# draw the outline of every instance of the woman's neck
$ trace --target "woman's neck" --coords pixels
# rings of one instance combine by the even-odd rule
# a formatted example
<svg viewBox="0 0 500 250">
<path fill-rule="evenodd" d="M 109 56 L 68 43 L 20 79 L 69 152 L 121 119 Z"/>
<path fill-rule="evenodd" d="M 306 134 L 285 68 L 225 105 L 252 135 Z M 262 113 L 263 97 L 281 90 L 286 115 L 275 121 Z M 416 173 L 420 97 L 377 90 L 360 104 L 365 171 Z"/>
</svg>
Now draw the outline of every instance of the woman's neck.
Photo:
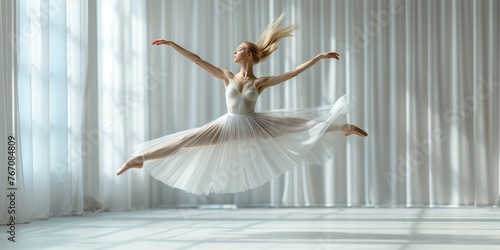
<svg viewBox="0 0 500 250">
<path fill-rule="evenodd" d="M 241 64 L 241 68 L 239 73 L 238 74 L 242 76 L 244 78 L 255 78 L 255 76 L 253 72 L 253 66 L 252 64 L 244 63 L 245 64 Z"/>
</svg>

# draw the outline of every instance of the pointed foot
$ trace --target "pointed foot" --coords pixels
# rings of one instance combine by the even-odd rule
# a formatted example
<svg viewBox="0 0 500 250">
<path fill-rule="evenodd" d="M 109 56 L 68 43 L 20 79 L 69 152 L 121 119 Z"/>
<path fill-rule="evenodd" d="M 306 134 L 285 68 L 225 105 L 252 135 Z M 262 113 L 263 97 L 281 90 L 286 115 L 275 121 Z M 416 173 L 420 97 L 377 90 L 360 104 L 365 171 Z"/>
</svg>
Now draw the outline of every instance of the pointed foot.
<svg viewBox="0 0 500 250">
<path fill-rule="evenodd" d="M 144 156 L 138 156 L 140 157 L 135 157 L 129 160 L 122 165 L 118 170 L 116 174 L 116 175 L 120 175 L 132 168 L 141 169 L 143 166 L 145 159 L 144 161 Z"/>
<path fill-rule="evenodd" d="M 356 126 L 351 124 L 347 124 L 345 130 L 344 128 L 343 132 L 345 136 L 353 135 L 357 135 L 363 137 L 367 137 L 368 135 L 368 133 L 362 129 Z"/>
</svg>

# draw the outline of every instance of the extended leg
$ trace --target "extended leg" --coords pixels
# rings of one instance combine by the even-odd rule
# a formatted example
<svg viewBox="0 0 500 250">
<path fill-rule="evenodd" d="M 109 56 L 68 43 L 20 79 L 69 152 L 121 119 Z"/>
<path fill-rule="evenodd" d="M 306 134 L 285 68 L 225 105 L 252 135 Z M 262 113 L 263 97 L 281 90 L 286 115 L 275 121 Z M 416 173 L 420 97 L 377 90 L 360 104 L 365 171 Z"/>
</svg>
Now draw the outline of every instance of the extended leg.
<svg viewBox="0 0 500 250">
<path fill-rule="evenodd" d="M 120 175 L 132 168 L 136 168 L 138 169 L 142 168 L 145 161 L 165 158 L 171 155 L 179 150 L 184 147 L 190 147 L 217 144 L 220 140 L 220 125 L 214 124 L 210 126 L 203 127 L 191 134 L 184 137 L 171 142 L 161 147 L 139 156 L 137 156 L 125 162 L 117 172 L 117 175 Z"/>
</svg>

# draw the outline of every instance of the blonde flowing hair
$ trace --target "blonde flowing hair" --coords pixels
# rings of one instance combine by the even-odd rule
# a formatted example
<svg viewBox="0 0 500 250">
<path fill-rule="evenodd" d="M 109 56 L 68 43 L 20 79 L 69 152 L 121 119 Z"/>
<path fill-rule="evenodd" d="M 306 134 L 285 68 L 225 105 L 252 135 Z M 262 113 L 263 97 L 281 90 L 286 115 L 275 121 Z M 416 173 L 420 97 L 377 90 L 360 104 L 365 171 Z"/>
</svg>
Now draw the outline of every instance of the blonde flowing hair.
<svg viewBox="0 0 500 250">
<path fill-rule="evenodd" d="M 282 27 L 280 25 L 285 14 L 284 11 L 274 22 L 269 24 L 263 32 L 260 37 L 256 44 L 247 41 L 243 43 L 249 47 L 247 48 L 252 54 L 252 61 L 256 64 L 267 59 L 278 47 L 278 42 L 283 38 L 293 36 L 293 32 L 299 27 L 295 24 Z"/>
</svg>

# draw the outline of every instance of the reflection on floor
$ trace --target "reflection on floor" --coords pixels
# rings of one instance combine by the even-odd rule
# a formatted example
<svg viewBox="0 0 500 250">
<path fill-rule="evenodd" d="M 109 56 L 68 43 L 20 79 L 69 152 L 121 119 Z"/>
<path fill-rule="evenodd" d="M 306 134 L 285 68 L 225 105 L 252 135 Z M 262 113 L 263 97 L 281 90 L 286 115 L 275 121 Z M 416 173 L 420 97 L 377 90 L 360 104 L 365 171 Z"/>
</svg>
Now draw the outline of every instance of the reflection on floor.
<svg viewBox="0 0 500 250">
<path fill-rule="evenodd" d="M 399 208 L 395 209 L 363 208 L 302 208 L 298 209 L 274 208 L 256 209 L 205 209 L 170 209 L 98 214 L 74 217 L 54 217 L 44 221 L 35 221 L 28 224 L 17 225 L 16 243 L 7 242 L 6 227 L 2 227 L 0 249 L 169 249 L 236 249 L 240 250 L 247 249 L 384 249 L 500 249 L 500 209 L 496 208 Z"/>
</svg>

